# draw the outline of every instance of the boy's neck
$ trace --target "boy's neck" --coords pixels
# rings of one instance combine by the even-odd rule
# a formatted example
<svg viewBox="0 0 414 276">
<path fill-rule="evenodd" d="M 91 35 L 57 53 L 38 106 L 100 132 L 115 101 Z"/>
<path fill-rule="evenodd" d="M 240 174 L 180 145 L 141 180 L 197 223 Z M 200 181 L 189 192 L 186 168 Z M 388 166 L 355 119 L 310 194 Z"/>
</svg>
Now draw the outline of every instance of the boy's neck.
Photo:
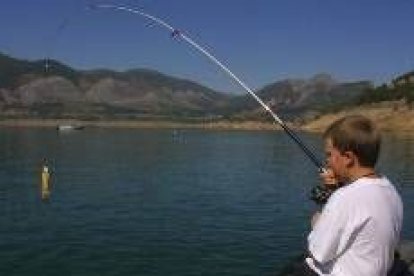
<svg viewBox="0 0 414 276">
<path fill-rule="evenodd" d="M 374 168 L 368 167 L 356 167 L 351 169 L 350 169 L 348 177 L 348 182 L 351 183 L 361 178 L 366 177 L 373 178 L 377 178 L 378 176 L 376 173 Z"/>
</svg>

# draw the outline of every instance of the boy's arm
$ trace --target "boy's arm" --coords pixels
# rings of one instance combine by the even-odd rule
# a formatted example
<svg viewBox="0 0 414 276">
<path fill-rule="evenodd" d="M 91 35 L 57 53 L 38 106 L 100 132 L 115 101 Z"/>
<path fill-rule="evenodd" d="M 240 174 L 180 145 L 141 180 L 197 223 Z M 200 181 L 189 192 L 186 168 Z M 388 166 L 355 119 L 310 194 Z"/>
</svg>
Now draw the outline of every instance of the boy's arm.
<svg viewBox="0 0 414 276">
<path fill-rule="evenodd" d="M 313 229 L 317 222 L 321 214 L 321 212 L 320 211 L 316 211 L 312 216 L 311 221 L 311 229 Z"/>
<path fill-rule="evenodd" d="M 323 208 L 322 211 L 318 211 L 314 213 L 311 219 L 311 225 L 312 231 L 308 237 L 308 250 L 314 260 L 320 263 L 323 263 L 330 260 L 335 257 L 342 231 L 341 218 L 341 212 L 340 208 L 337 204 L 337 201 L 327 203 Z M 335 175 L 331 169 L 327 169 L 319 176 L 324 187 L 336 187 L 338 181 Z M 317 225 L 319 221 L 321 225 Z"/>
<path fill-rule="evenodd" d="M 325 171 L 320 174 L 321 181 L 323 185 L 329 188 L 330 187 L 336 187 L 338 183 L 338 181 L 336 177 L 331 169 L 325 169 Z M 317 211 L 312 215 L 311 222 L 311 229 L 313 229 L 319 218 L 321 214 L 321 211 Z"/>
</svg>

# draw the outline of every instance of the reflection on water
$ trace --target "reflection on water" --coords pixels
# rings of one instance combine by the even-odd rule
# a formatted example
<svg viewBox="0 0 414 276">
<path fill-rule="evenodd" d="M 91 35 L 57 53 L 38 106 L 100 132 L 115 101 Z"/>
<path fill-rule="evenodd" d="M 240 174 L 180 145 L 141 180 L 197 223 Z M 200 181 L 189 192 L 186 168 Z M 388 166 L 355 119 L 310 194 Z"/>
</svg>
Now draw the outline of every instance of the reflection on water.
<svg viewBox="0 0 414 276">
<path fill-rule="evenodd" d="M 0 129 L 0 205 L 2 212 L 0 219 L 0 274 L 27 275 L 272 275 L 286 260 L 302 251 L 309 225 L 308 220 L 310 212 L 315 206 L 307 199 L 310 188 L 317 183 L 317 172 L 299 149 L 281 132 L 238 132 L 186 130 L 122 130 L 88 129 L 63 135 L 48 129 Z M 404 237 L 414 239 L 414 176 L 410 166 L 414 160 L 414 138 L 386 136 L 379 168 L 395 182 L 404 199 L 405 209 Z M 301 134 L 309 145 L 320 150 L 321 144 L 318 136 L 311 134 Z M 53 181 L 42 178 L 40 169 L 45 165 L 44 157 Z M 39 197 L 39 181 L 48 199 L 46 204 Z M 53 182 L 53 196 L 49 193 Z"/>
</svg>

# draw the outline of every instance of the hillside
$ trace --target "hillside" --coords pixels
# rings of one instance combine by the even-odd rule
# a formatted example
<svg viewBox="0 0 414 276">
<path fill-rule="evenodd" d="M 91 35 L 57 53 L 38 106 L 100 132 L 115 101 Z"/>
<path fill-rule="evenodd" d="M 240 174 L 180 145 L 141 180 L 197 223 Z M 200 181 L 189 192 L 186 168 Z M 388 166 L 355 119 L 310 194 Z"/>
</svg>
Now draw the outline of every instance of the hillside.
<svg viewBox="0 0 414 276">
<path fill-rule="evenodd" d="M 287 120 L 304 119 L 335 110 L 344 106 L 351 105 L 359 101 L 360 97 L 372 86 L 369 81 L 364 81 L 348 83 L 342 83 L 337 81 L 327 74 L 318 74 L 308 80 L 300 79 L 292 79 L 280 81 L 268 85 L 257 91 L 257 95 L 270 107 L 279 114 L 282 114 Z M 263 115 L 263 110 L 248 94 L 234 99 L 230 108 L 234 113 L 253 118 Z"/>
<path fill-rule="evenodd" d="M 219 92 L 191 81 L 168 76 L 156 71 L 145 69 L 136 69 L 120 72 L 105 69 L 84 71 L 74 69 L 57 61 L 50 60 L 30 61 L 16 59 L 0 53 L 0 119 L 22 118 L 29 119 L 74 119 L 87 121 L 100 120 L 154 120 L 202 122 L 207 120 L 211 123 L 226 122 L 230 123 L 241 122 L 271 122 L 272 118 L 263 109 L 250 95 L 232 95 Z M 308 79 L 290 79 L 278 81 L 267 85 L 255 92 L 258 96 L 282 118 L 297 125 L 302 125 L 319 118 L 325 114 L 334 113 L 349 109 L 364 110 L 368 106 L 386 101 L 394 101 L 405 100 L 411 107 L 414 97 L 414 72 L 398 76 L 388 85 L 374 87 L 369 81 L 361 81 L 344 83 L 336 80 L 328 74 L 318 74 Z"/>
<path fill-rule="evenodd" d="M 323 115 L 314 120 L 304 123 L 301 127 L 301 129 L 308 131 L 322 132 L 327 128 L 330 123 L 346 115 L 360 114 L 368 117 L 374 121 L 378 125 L 381 130 L 389 132 L 399 133 L 414 134 L 414 109 L 412 105 L 405 103 L 405 101 L 383 101 L 385 102 L 366 104 L 359 106 L 351 107 L 338 112 L 326 114 Z"/>
<path fill-rule="evenodd" d="M 107 70 L 82 71 L 73 69 L 56 61 L 27 61 L 14 59 L 5 55 L 0 55 L 0 106 L 3 116 L 20 117 L 41 117 L 50 118 L 77 117 L 90 118 L 119 117 L 160 116 L 164 115 L 173 116 L 196 116 L 208 114 L 215 114 L 230 96 L 220 93 L 191 81 L 170 77 L 155 71 L 140 69 L 118 72 Z"/>
<path fill-rule="evenodd" d="M 367 116 L 377 123 L 382 130 L 410 134 L 414 134 L 414 71 L 396 77 L 388 84 L 384 84 L 377 87 L 371 87 L 365 91 L 352 105 L 346 106 L 336 112 L 331 112 L 322 114 L 313 120 L 306 122 L 302 125 L 303 129 L 311 131 L 322 131 L 333 121 L 343 116 L 351 114 L 361 114 Z"/>
</svg>

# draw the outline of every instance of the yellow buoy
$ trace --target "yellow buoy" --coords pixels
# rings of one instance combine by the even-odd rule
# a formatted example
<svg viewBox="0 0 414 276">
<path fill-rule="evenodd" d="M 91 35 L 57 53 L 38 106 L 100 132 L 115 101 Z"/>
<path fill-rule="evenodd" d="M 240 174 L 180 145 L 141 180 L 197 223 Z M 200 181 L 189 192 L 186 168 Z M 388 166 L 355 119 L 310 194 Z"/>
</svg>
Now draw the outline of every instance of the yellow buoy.
<svg viewBox="0 0 414 276">
<path fill-rule="evenodd" d="M 41 195 L 43 200 L 48 199 L 50 195 L 50 187 L 49 185 L 50 175 L 48 167 L 45 164 L 42 169 L 41 178 Z"/>
</svg>

